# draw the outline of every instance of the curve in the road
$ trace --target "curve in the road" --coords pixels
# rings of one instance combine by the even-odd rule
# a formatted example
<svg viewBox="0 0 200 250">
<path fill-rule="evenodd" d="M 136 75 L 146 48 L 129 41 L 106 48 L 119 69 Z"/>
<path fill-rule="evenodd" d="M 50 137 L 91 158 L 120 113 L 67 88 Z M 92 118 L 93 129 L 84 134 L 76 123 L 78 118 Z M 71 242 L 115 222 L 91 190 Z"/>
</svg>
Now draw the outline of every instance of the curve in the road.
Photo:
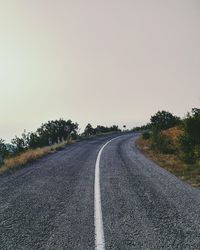
<svg viewBox="0 0 200 250">
<path fill-rule="evenodd" d="M 77 143 L 55 154 L 47 156 L 27 166 L 12 173 L 0 177 L 0 249 L 5 250 L 13 249 L 18 250 L 52 250 L 56 249 L 83 250 L 103 249 L 110 250 L 136 250 L 141 249 L 162 250 L 189 250 L 195 250 L 200 249 L 200 192 L 177 178 L 148 159 L 136 148 L 135 143 L 138 136 L 134 134 L 123 134 L 119 139 L 119 134 L 91 139 Z M 100 218 L 101 226 L 101 234 L 97 233 L 100 241 L 94 238 L 95 231 L 94 216 L 94 206 L 99 206 L 100 215 L 96 214 L 96 220 Z M 96 205 L 94 201 L 95 184 L 97 186 Z"/>
</svg>

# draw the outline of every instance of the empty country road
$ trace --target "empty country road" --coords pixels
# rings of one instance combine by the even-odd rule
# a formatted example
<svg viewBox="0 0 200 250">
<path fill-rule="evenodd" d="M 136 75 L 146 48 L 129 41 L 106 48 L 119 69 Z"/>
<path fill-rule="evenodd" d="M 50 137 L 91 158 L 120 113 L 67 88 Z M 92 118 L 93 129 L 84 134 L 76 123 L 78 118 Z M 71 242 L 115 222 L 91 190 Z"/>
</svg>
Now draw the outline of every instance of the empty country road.
<svg viewBox="0 0 200 250">
<path fill-rule="evenodd" d="M 193 188 L 180 180 L 148 159 L 136 148 L 135 144 L 138 134 L 128 134 L 104 136 L 76 143 L 59 152 L 47 156 L 12 173 L 0 177 L 0 249 L 3 250 L 60 249 L 74 250 L 109 249 L 123 250 L 130 249 L 153 249 L 173 249 L 177 250 L 188 249 L 200 250 L 200 190 Z"/>
</svg>

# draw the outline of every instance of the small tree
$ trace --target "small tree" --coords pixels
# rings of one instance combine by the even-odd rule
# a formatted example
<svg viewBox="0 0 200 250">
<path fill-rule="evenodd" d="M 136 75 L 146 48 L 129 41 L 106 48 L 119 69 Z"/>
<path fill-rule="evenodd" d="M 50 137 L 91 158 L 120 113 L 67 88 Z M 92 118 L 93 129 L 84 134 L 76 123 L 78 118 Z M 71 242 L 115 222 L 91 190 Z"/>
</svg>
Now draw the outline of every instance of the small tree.
<svg viewBox="0 0 200 250">
<path fill-rule="evenodd" d="M 150 133 L 146 131 L 147 132 L 143 132 L 142 134 L 142 138 L 145 140 L 151 139 L 150 138 Z"/>
<path fill-rule="evenodd" d="M 184 130 L 187 135 L 190 139 L 193 145 L 199 145 L 200 143 L 200 109 L 194 108 L 193 108 L 191 112 L 191 115 L 189 112 L 184 122 Z"/>
<path fill-rule="evenodd" d="M 87 137 L 88 136 L 95 134 L 95 130 L 89 122 L 85 128 L 84 133 Z"/>
<path fill-rule="evenodd" d="M 169 154 L 173 153 L 175 149 L 174 148 L 172 143 L 171 138 L 163 134 L 162 133 L 159 129 L 155 128 L 154 128 L 152 133 L 151 140 L 152 141 L 151 146 L 153 149 L 159 151 L 164 154 Z"/>
<path fill-rule="evenodd" d="M 12 144 L 16 147 L 16 153 L 18 153 L 23 152 L 26 148 L 26 143 L 23 138 L 22 138 L 15 136 L 15 138 L 11 140 Z"/>
<path fill-rule="evenodd" d="M 50 139 L 52 143 L 56 143 L 59 141 L 57 140 L 62 141 L 62 139 L 67 140 L 73 132 L 73 135 L 77 133 L 78 125 L 77 123 L 74 123 L 70 120 L 66 121 L 62 119 L 58 119 L 60 120 L 53 120 L 43 124 L 42 125 L 40 128 L 38 128 L 35 134 L 32 134 L 32 137 L 39 147 L 45 146 L 49 145 L 49 141 Z"/>
<path fill-rule="evenodd" d="M 195 163 L 200 157 L 200 109 L 194 108 L 193 108 L 191 112 L 192 113 L 188 113 L 186 118 L 185 118 L 183 123 L 184 135 L 183 135 L 179 138 L 180 148 L 180 154 L 181 156 L 186 162 L 191 163 Z"/>
<path fill-rule="evenodd" d="M 176 116 L 175 116 L 169 112 L 165 111 L 158 111 L 156 114 L 151 117 L 151 121 L 152 127 L 156 128 L 160 130 L 164 130 L 175 126 L 179 124 L 180 122 L 180 118 Z"/>
<path fill-rule="evenodd" d="M 185 135 L 180 136 L 179 140 L 180 156 L 186 163 L 195 163 L 196 159 L 195 158 L 194 148 L 195 148 L 192 142 L 190 137 L 188 135 L 184 134 Z"/>
<path fill-rule="evenodd" d="M 1 161 L 3 161 L 3 160 L 9 153 L 9 152 L 5 144 L 3 139 L 0 139 L 0 157 L 2 157 L 2 160 L 0 160 Z"/>
<path fill-rule="evenodd" d="M 37 133 L 35 133 L 31 132 L 29 135 L 29 148 L 35 148 L 40 147 L 40 138 Z"/>
</svg>

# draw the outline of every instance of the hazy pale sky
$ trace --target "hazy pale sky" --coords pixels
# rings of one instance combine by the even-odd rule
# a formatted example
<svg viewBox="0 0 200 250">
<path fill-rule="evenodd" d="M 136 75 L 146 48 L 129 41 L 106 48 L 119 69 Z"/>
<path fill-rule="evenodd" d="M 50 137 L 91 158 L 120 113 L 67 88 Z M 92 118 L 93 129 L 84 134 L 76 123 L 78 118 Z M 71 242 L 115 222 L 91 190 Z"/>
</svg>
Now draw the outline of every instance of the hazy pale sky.
<svg viewBox="0 0 200 250">
<path fill-rule="evenodd" d="M 130 127 L 144 123 L 149 120 L 150 116 L 160 109 L 168 110 L 177 115 L 182 116 L 193 107 L 200 107 L 200 0 L 69 0 L 0 0 L 0 138 L 9 139 L 21 134 L 25 127 L 28 131 L 35 130 L 41 123 L 51 119 L 63 118 L 77 121 L 83 129 L 87 123 L 108 125 L 115 124 L 126 124 Z"/>
</svg>

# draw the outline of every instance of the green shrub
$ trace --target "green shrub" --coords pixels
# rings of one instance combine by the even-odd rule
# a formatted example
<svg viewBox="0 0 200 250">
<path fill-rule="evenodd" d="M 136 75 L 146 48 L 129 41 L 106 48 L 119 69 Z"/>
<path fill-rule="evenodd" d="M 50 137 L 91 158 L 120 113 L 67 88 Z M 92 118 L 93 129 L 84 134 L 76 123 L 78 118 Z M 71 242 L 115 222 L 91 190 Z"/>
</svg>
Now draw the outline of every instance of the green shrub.
<svg viewBox="0 0 200 250">
<path fill-rule="evenodd" d="M 196 145 L 194 149 L 194 151 L 195 157 L 197 161 L 200 160 L 200 145 Z"/>
<path fill-rule="evenodd" d="M 143 132 L 142 134 L 142 138 L 146 140 L 149 139 L 150 139 L 150 133 L 148 132 Z"/>
<path fill-rule="evenodd" d="M 182 135 L 179 139 L 179 143 L 180 157 L 187 163 L 193 164 L 200 160 L 200 109 L 194 108 L 193 108 L 191 112 L 192 113 L 188 113 L 186 118 L 185 118 L 183 123 L 184 135 Z"/>
<path fill-rule="evenodd" d="M 6 157 L 9 153 L 5 143 L 3 139 L 0 139 L 0 155 L 2 158 L 2 159 Z"/>
<path fill-rule="evenodd" d="M 165 130 L 180 124 L 180 122 L 181 122 L 179 117 L 175 116 L 171 113 L 163 110 L 164 111 L 158 111 L 155 115 L 151 116 L 151 124 L 153 128 L 156 128 L 160 130 Z"/>
<path fill-rule="evenodd" d="M 157 130 L 154 130 L 152 136 L 152 142 L 151 146 L 154 150 L 158 150 L 160 152 L 165 154 L 169 154 L 174 153 L 175 150 L 173 146 L 172 141 L 168 136 L 162 134 L 161 131 Z"/>
<path fill-rule="evenodd" d="M 195 160 L 194 146 L 192 142 L 190 137 L 184 134 L 185 135 L 182 135 L 179 139 L 179 147 L 180 151 L 179 154 L 182 160 L 186 161 L 185 162 L 190 164 L 195 163 L 196 159 Z"/>
</svg>

